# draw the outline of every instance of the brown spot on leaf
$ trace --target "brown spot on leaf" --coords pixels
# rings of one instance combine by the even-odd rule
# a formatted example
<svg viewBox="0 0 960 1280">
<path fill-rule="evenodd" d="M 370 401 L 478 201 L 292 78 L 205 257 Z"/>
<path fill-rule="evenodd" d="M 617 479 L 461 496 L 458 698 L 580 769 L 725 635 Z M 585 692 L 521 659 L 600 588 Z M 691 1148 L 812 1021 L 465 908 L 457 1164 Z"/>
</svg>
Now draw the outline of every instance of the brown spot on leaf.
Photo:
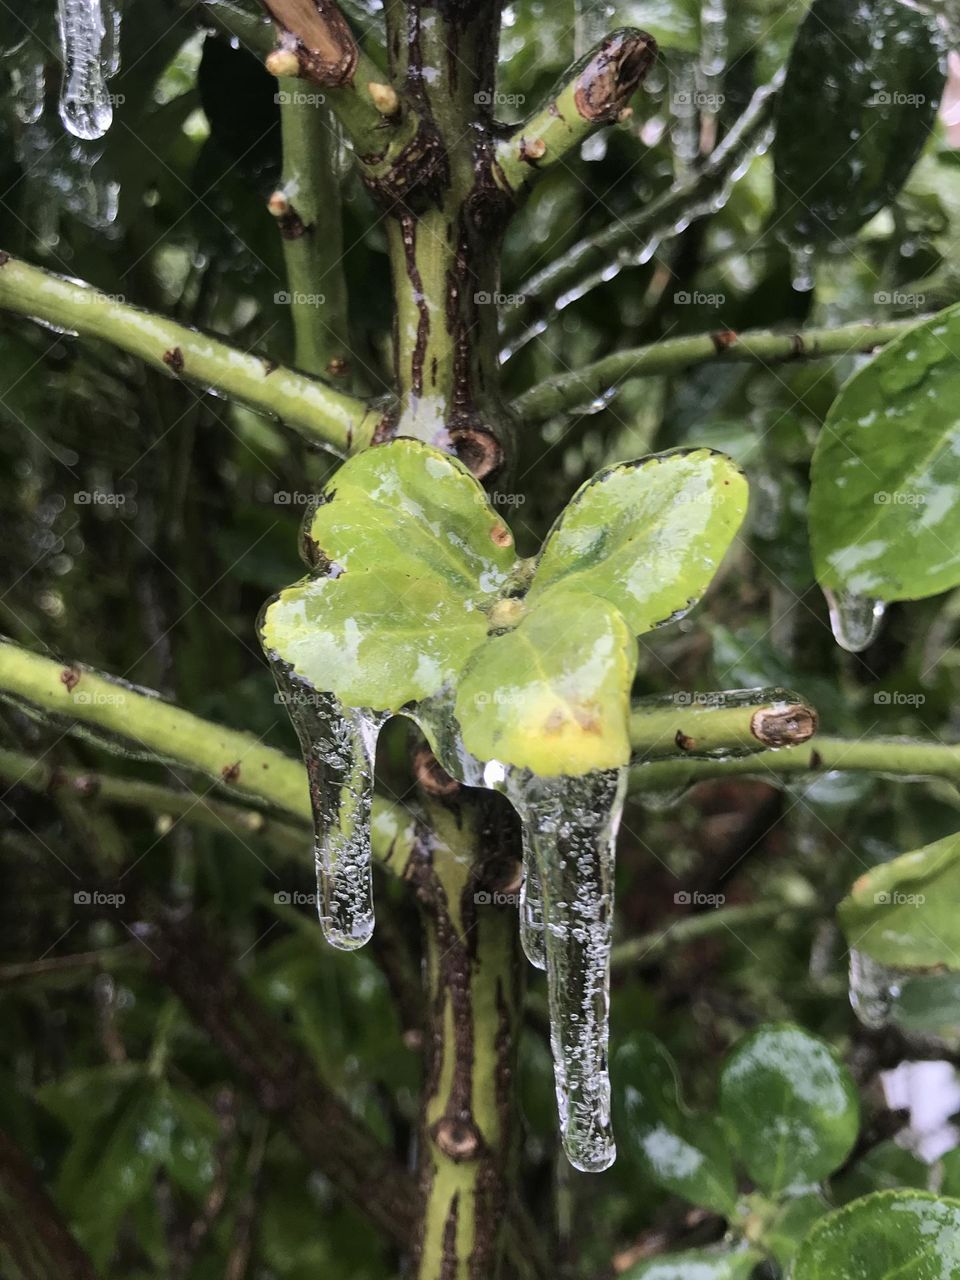
<svg viewBox="0 0 960 1280">
<path fill-rule="evenodd" d="M 182 373 L 185 363 L 182 351 L 179 347 L 174 347 L 164 352 L 163 357 L 163 362 L 176 374 Z"/>
<path fill-rule="evenodd" d="M 678 749 L 685 752 L 693 750 L 696 746 L 696 739 L 685 734 L 682 730 L 678 729 L 676 733 L 674 741 Z"/>
<path fill-rule="evenodd" d="M 241 767 L 239 761 L 232 764 L 224 766 L 221 772 L 221 776 L 226 783 L 234 784 L 240 779 Z"/>
<path fill-rule="evenodd" d="M 490 533 L 491 540 L 499 547 L 507 547 L 512 545 L 513 539 L 511 532 L 506 525 L 501 523 L 493 526 Z"/>
</svg>

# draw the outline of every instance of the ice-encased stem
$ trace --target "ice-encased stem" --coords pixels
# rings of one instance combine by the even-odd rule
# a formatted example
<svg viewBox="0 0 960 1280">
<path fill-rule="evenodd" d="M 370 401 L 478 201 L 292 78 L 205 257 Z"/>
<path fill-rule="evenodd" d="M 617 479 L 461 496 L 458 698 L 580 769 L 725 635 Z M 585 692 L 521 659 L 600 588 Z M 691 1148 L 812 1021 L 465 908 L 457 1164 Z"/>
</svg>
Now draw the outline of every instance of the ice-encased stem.
<svg viewBox="0 0 960 1280">
<path fill-rule="evenodd" d="M 523 877 L 521 887 L 519 911 L 521 945 L 529 962 L 544 971 L 547 966 L 543 912 L 542 888 L 535 854 L 531 846 L 526 825 L 523 830 Z"/>
<path fill-rule="evenodd" d="M 341 950 L 355 950 L 369 941 L 374 929 L 372 878 L 371 827 L 376 741 L 387 714 L 344 706 L 334 695 L 306 688 L 278 664 L 274 668 L 275 679 L 299 738 L 306 768 L 314 822 L 319 919 L 327 941 Z"/>
<path fill-rule="evenodd" d="M 104 74 L 104 44 L 106 29 L 100 0 L 58 0 L 58 18 L 63 66 L 59 111 L 64 127 L 76 137 L 87 140 L 97 139 L 104 135 L 112 122 L 113 110 L 107 92 Z"/>
<path fill-rule="evenodd" d="M 610 1086 L 607 1065 L 609 1025 L 609 977 L 613 919 L 614 849 L 626 786 L 626 770 L 610 770 L 580 777 L 539 778 L 524 772 L 508 776 L 508 793 L 521 818 L 529 857 L 537 868 L 541 887 L 553 1057 L 558 1108 L 563 1145 L 570 1162 L 578 1169 L 595 1172 L 609 1167 L 616 1155 L 610 1116 Z"/>
</svg>

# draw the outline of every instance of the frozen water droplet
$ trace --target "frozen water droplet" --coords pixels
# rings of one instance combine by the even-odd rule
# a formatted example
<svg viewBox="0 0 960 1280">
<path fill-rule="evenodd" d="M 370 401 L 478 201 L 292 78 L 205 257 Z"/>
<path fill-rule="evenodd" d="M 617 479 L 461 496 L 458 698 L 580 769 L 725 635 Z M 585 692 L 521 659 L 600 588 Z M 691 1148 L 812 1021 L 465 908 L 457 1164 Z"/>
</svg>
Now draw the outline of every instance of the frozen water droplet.
<svg viewBox="0 0 960 1280">
<path fill-rule="evenodd" d="M 39 120 L 43 111 L 45 92 L 45 69 L 42 54 L 29 40 L 16 52 L 12 60 L 11 75 L 14 97 L 14 107 L 18 119 L 25 124 L 34 124 Z"/>
<path fill-rule="evenodd" d="M 374 929 L 370 824 L 374 782 L 374 763 L 377 738 L 387 714 L 343 706 L 334 695 L 315 691 L 292 677 L 282 662 L 271 660 L 272 672 L 298 735 L 306 767 L 315 827 L 315 851 L 320 922 L 327 941 L 341 950 L 354 950 L 369 941 Z"/>
<path fill-rule="evenodd" d="M 849 991 L 851 1004 L 860 1022 L 873 1029 L 880 1029 L 887 1025 L 896 999 L 899 994 L 896 972 L 854 949 L 850 955 L 849 978 Z"/>
<path fill-rule="evenodd" d="M 584 1171 L 599 1171 L 612 1165 L 616 1153 L 610 1120 L 610 1087 L 607 1066 L 609 1013 L 609 967 L 613 916 L 614 846 L 625 794 L 627 770 L 620 769 L 573 777 L 541 778 L 524 771 L 509 771 L 506 791 L 522 819 L 529 860 L 535 863 L 540 878 L 556 1093 L 563 1145 L 571 1164 Z"/>
<path fill-rule="evenodd" d="M 885 611 L 884 602 L 841 590 L 835 592 L 824 588 L 824 594 L 828 604 L 831 627 L 836 642 L 848 652 L 857 653 L 866 649 L 878 637 Z"/>
<path fill-rule="evenodd" d="M 808 243 L 799 245 L 790 245 L 789 249 L 790 255 L 793 289 L 799 292 L 810 292 L 813 288 L 815 283 L 814 272 L 814 247 Z"/>
<path fill-rule="evenodd" d="M 545 970 L 547 965 L 544 931 L 542 888 L 535 855 L 529 844 L 526 828 L 524 828 L 524 871 L 521 889 L 519 911 L 521 944 L 528 961 L 538 969 Z"/>
<path fill-rule="evenodd" d="M 92 140 L 103 136 L 112 122 L 113 110 L 106 90 L 103 61 L 103 43 L 106 32 L 100 0 L 58 0 L 58 16 L 63 64 L 63 75 L 60 98 L 60 117 L 66 129 L 80 139 Z"/>
</svg>

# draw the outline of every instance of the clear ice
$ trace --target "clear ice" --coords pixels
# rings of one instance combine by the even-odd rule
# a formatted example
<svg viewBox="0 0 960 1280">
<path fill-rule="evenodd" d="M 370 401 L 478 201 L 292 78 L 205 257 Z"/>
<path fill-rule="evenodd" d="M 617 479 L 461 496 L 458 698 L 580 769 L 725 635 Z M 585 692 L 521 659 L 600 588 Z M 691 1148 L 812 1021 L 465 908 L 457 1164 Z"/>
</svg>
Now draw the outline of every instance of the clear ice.
<svg viewBox="0 0 960 1280">
<path fill-rule="evenodd" d="M 578 777 L 538 777 L 526 771 L 506 770 L 505 789 L 523 823 L 530 903 L 531 866 L 539 878 L 556 1092 L 563 1146 L 571 1163 L 582 1171 L 600 1171 L 612 1165 L 616 1152 L 611 1126 L 608 1066 L 610 949 L 612 940 L 615 842 L 625 794 L 627 771 L 619 768 Z"/>
<path fill-rule="evenodd" d="M 831 627 L 836 643 L 849 652 L 858 653 L 869 647 L 876 639 L 879 634 L 885 612 L 884 602 L 845 591 L 833 591 L 824 589 L 824 594 L 828 604 Z"/>
<path fill-rule="evenodd" d="M 273 662 L 274 677 L 299 738 L 307 773 L 314 823 L 319 918 L 326 940 L 341 950 L 355 950 L 368 942 L 375 928 L 372 883 L 371 822 L 376 744 L 380 729 L 388 717 L 385 713 L 343 706 L 333 694 L 314 691 L 292 677 L 282 663 Z"/>
<path fill-rule="evenodd" d="M 58 18 L 63 66 L 59 111 L 64 127 L 79 139 L 94 140 L 103 136 L 112 124 L 113 109 L 106 87 L 106 77 L 116 69 L 117 61 L 118 8 L 115 0 L 106 0 L 106 15 L 100 0 L 58 0 Z"/>
</svg>

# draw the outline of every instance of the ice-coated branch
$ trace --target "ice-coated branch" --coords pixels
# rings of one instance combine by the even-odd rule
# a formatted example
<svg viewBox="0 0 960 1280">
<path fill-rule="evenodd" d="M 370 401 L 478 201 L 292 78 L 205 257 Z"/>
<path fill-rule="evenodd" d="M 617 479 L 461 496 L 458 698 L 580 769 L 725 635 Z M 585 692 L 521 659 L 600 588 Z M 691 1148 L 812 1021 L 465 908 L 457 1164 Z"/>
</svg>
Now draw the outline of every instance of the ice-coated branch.
<svg viewBox="0 0 960 1280">
<path fill-rule="evenodd" d="M 342 456 L 368 446 L 383 411 L 315 379 L 276 365 L 264 357 L 240 350 L 215 337 L 155 314 L 136 308 L 85 283 L 74 281 L 28 264 L 0 251 L 0 308 L 82 337 L 103 340 L 137 357 L 154 368 L 242 402 L 250 408 L 279 419 L 311 442 Z"/>
<path fill-rule="evenodd" d="M 657 47 L 654 38 L 641 30 L 625 28 L 611 33 L 578 63 L 569 79 L 537 112 L 497 145 L 495 176 L 509 190 L 517 195 L 539 174 L 559 163 L 597 128 L 625 117 L 629 102 L 656 56 Z"/>
<path fill-rule="evenodd" d="M 339 184 L 334 173 L 337 143 L 329 108 L 314 96 L 300 91 L 297 79 L 282 78 L 279 82 L 283 167 L 280 185 L 267 202 L 270 213 L 274 216 L 282 241 L 295 342 L 295 365 L 308 374 L 328 377 L 349 386 L 348 294 L 343 266 L 343 230 Z"/>
<path fill-rule="evenodd" d="M 79 727 L 103 733 L 109 739 L 118 738 L 147 757 L 179 764 L 209 776 L 242 801 L 249 798 L 268 803 L 298 824 L 310 825 L 313 821 L 303 763 L 261 743 L 254 735 L 220 726 L 151 695 L 83 667 L 57 662 L 5 641 L 0 644 L 0 697 L 22 701 L 48 714 L 67 718 Z M 373 853 L 384 866 L 402 875 L 415 838 L 412 814 L 376 800 L 373 817 Z M 98 773 L 102 798 L 116 804 L 141 804 L 150 810 L 176 814 L 176 793 L 128 779 L 110 779 Z M 278 825 L 253 810 L 246 813 L 207 798 L 209 820 L 235 823 L 238 833 L 251 832 L 261 818 L 268 830 Z M 40 785 L 42 778 L 28 757 L 21 773 L 16 773 L 17 758 L 6 752 L 0 758 L 0 774 L 8 784 Z M 58 770 L 54 775 L 83 794 L 84 785 Z M 191 818 L 204 819 L 194 808 L 196 797 L 187 796 Z M 309 849 L 309 839 L 304 835 L 302 849 Z"/>
<path fill-rule="evenodd" d="M 583 238 L 523 281 L 514 291 L 525 301 L 509 313 L 505 330 L 510 350 L 517 350 L 536 330 L 535 319 L 584 295 L 626 264 L 647 261 L 661 241 L 722 205 L 731 187 L 769 133 L 776 96 L 780 83 L 779 77 L 756 91 L 739 119 L 701 168 L 677 181 L 669 190 L 632 214 L 626 214 L 600 232 Z M 520 335 L 525 326 L 532 327 Z"/>
<path fill-rule="evenodd" d="M 910 778 L 941 778 L 960 785 L 960 745 L 909 741 L 898 738 L 866 738 L 851 740 L 829 736 L 819 736 L 808 745 L 767 750 L 748 755 L 709 759 L 684 759 L 656 760 L 638 765 L 631 770 L 630 787 L 632 792 L 667 789 L 695 783 L 704 779 L 746 774 L 761 777 L 790 776 L 834 771 L 873 772 Z"/>
<path fill-rule="evenodd" d="M 806 359 L 871 352 L 889 343 L 926 317 L 913 317 L 907 320 L 853 323 L 832 328 L 813 328 L 792 332 L 747 331 L 739 333 L 725 330 L 662 341 L 645 346 L 616 352 L 581 369 L 549 378 L 523 393 L 512 406 L 521 422 L 532 425 L 595 400 L 626 379 L 676 373 L 708 362 L 747 363 L 762 366 Z"/>
<path fill-rule="evenodd" d="M 818 719 L 816 711 L 793 692 L 778 688 L 710 693 L 681 693 L 635 703 L 631 715 L 630 734 L 634 764 L 666 758 L 702 757 L 720 754 L 737 755 L 804 743 L 816 733 Z"/>
<path fill-rule="evenodd" d="M 359 44 L 334 0 L 261 0 L 276 26 L 277 47 L 266 59 L 267 70 L 280 78 L 298 78 L 322 88 L 353 144 L 365 178 L 375 186 L 390 185 L 389 175 L 395 167 L 412 168 L 431 149 L 418 141 L 424 132 L 431 132 L 409 102 L 401 98 L 387 76 Z"/>
</svg>

